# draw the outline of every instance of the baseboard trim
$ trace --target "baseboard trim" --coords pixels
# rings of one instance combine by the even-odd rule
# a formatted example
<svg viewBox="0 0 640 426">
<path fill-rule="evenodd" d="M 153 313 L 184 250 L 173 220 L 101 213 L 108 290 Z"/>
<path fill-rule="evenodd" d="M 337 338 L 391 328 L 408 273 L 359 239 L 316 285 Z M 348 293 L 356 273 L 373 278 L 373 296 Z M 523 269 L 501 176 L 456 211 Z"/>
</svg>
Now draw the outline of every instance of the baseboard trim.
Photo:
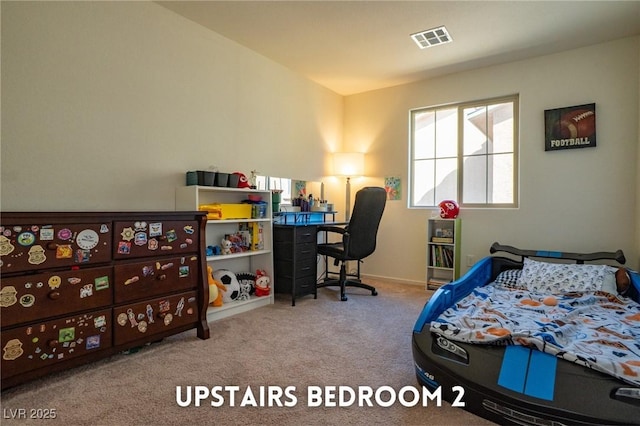
<svg viewBox="0 0 640 426">
<path fill-rule="evenodd" d="M 394 277 L 390 277 L 378 275 L 365 274 L 361 274 L 363 281 L 366 281 L 367 278 L 384 280 L 387 281 L 401 284 L 405 284 L 419 286 L 424 287 L 427 283 L 423 281 L 418 281 L 398 278 Z"/>
</svg>

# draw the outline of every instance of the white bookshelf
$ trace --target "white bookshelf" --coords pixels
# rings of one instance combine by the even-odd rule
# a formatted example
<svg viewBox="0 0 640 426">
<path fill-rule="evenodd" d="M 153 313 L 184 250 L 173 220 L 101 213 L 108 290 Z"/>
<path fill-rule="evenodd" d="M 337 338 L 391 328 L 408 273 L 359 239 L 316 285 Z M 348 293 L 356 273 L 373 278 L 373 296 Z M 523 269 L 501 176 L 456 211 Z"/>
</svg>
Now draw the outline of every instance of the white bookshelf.
<svg viewBox="0 0 640 426">
<path fill-rule="evenodd" d="M 434 290 L 447 283 L 458 279 L 460 275 L 460 266 L 461 222 L 459 218 L 454 219 L 430 218 L 427 226 L 426 281 L 427 289 Z"/>
<path fill-rule="evenodd" d="M 207 321 L 211 322 L 274 303 L 273 237 L 271 195 L 270 191 L 248 189 L 203 186 L 193 185 L 176 188 L 175 197 L 176 210 L 198 210 L 199 205 L 216 203 L 227 204 L 240 203 L 248 198 L 249 194 L 261 196 L 263 201 L 267 201 L 266 218 L 208 220 L 206 228 L 206 246 L 219 246 L 225 234 L 237 232 L 239 224 L 258 222 L 263 225 L 263 249 L 232 254 L 207 256 L 206 262 L 214 271 L 218 269 L 227 269 L 235 273 L 250 272 L 255 274 L 257 269 L 263 269 L 271 279 L 271 293 L 267 296 L 259 296 L 252 295 L 249 300 L 226 302 L 221 307 L 214 307 L 210 305 L 207 311 Z"/>
</svg>

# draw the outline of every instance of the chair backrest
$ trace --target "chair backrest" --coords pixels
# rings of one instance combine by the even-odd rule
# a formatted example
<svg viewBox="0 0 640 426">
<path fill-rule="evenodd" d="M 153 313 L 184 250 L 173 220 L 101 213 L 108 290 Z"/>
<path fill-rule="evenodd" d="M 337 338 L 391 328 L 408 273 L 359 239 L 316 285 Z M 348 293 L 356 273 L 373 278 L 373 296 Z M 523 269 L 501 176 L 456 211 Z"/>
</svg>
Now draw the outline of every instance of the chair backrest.
<svg viewBox="0 0 640 426">
<path fill-rule="evenodd" d="M 377 232 L 385 206 L 387 195 L 385 189 L 380 187 L 366 187 L 359 190 L 356 194 L 353 212 L 348 225 L 348 235 L 343 240 L 346 256 L 353 259 L 361 259 L 369 255 L 375 251 Z"/>
</svg>

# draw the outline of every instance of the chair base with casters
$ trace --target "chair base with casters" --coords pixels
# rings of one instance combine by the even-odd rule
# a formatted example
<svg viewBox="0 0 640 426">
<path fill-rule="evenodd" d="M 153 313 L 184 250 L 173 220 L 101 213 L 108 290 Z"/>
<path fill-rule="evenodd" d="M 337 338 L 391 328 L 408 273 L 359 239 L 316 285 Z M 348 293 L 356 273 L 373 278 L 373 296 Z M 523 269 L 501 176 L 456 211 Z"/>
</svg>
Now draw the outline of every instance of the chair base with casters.
<svg viewBox="0 0 640 426">
<path fill-rule="evenodd" d="M 333 263 L 337 266 L 340 262 L 340 269 L 339 273 L 328 271 L 328 260 L 325 256 L 325 269 L 326 277 L 323 282 L 318 283 L 316 287 L 318 288 L 327 287 L 340 287 L 340 297 L 341 301 L 347 301 L 346 288 L 349 287 L 355 287 L 365 289 L 371 291 L 371 296 L 377 296 L 378 294 L 377 290 L 372 286 L 361 282 L 360 275 L 360 260 L 356 260 L 358 265 L 356 274 L 348 274 L 346 271 L 346 261 L 336 261 Z M 329 274 L 338 275 L 338 278 L 333 278 L 329 277 Z"/>
</svg>

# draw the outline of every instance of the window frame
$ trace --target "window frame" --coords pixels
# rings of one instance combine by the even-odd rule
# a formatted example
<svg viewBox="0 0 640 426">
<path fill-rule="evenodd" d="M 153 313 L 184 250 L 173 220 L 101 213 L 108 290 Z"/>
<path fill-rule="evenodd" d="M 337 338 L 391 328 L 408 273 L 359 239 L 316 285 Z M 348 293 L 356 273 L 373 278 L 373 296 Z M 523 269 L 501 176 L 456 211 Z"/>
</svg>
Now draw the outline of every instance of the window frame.
<svg viewBox="0 0 640 426">
<path fill-rule="evenodd" d="M 514 209 L 519 208 L 519 94 L 514 94 L 492 98 L 416 108 L 409 110 L 409 170 L 408 195 L 407 200 L 408 208 L 423 209 L 435 209 L 439 205 L 417 205 L 414 196 L 415 165 L 416 161 L 415 152 L 415 115 L 419 113 L 432 112 L 455 108 L 457 112 L 457 133 L 456 200 L 460 207 L 467 208 L 494 209 Z M 485 107 L 509 102 L 513 103 L 513 150 L 505 152 L 513 155 L 513 173 L 512 177 L 513 189 L 513 203 L 479 203 L 463 202 L 464 186 L 464 162 L 465 158 L 464 149 L 464 117 L 461 112 L 468 108 Z M 488 160 L 494 153 L 479 154 Z M 433 160 L 439 159 L 434 152 Z M 489 178 L 486 172 L 485 179 Z M 434 200 L 435 204 L 439 200 Z"/>
</svg>

